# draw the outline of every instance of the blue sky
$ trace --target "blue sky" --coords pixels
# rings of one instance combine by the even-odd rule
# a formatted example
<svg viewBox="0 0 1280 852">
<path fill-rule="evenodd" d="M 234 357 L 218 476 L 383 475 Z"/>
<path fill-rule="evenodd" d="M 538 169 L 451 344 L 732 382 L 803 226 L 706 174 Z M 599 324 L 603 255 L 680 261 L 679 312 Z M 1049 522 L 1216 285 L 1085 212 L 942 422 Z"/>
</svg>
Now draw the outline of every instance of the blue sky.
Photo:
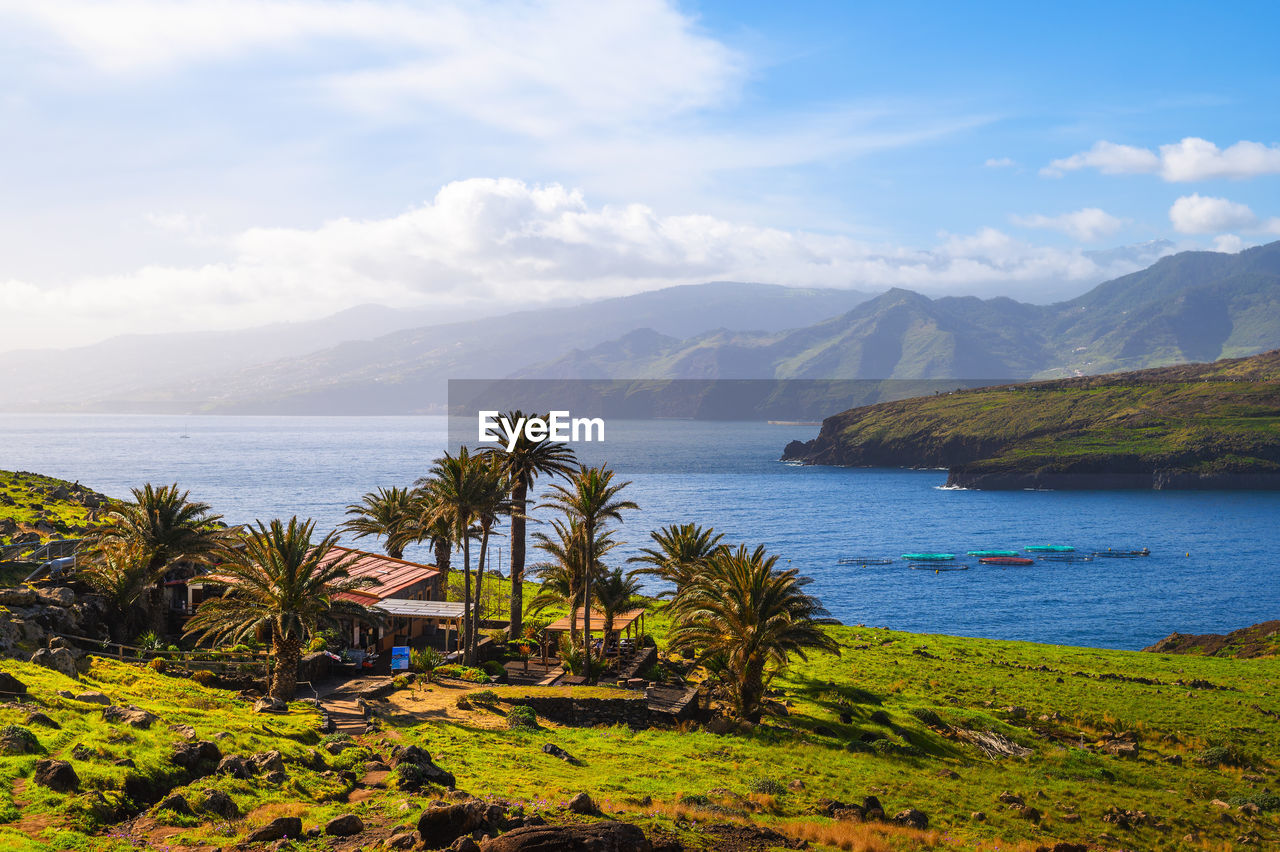
<svg viewBox="0 0 1280 852">
<path fill-rule="evenodd" d="M 514 308 L 721 278 L 877 290 L 900 285 L 932 294 L 1008 295 L 1039 302 L 1070 296 L 1178 248 L 1234 250 L 1280 237 L 1280 65 L 1272 46 L 1280 15 L 1274 4 L 1051 4 L 534 2 L 437 3 L 316 0 L 66 0 L 45 4 L 0 0 L 0 187 L 0 350 L 37 344 L 56 326 L 64 342 L 84 342 L 123 332 L 233 327 L 320 316 L 364 302 L 453 310 L 483 304 Z"/>
</svg>

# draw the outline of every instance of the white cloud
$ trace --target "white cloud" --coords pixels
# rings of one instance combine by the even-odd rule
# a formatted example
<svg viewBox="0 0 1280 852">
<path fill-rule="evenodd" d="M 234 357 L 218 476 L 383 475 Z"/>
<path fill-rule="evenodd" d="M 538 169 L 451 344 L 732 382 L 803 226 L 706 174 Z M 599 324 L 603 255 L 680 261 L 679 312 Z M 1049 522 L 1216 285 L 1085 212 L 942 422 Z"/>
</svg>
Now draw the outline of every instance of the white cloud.
<svg viewBox="0 0 1280 852">
<path fill-rule="evenodd" d="M 1188 182 L 1223 178 L 1242 179 L 1271 174 L 1280 174 L 1280 145 L 1269 145 L 1248 141 L 1240 141 L 1224 149 L 1209 141 L 1198 137 L 1186 137 L 1179 142 L 1160 146 L 1158 154 L 1148 149 L 1100 141 L 1087 151 L 1053 161 L 1040 172 L 1047 176 L 1060 176 L 1066 171 L 1094 168 L 1105 174 L 1158 174 L 1167 182 Z"/>
<path fill-rule="evenodd" d="M 1057 230 L 1083 242 L 1093 242 L 1117 232 L 1125 225 L 1126 220 L 1113 216 L 1098 208 L 1085 208 L 1053 217 L 1040 214 L 1010 217 L 1013 224 L 1024 227 Z"/>
<path fill-rule="evenodd" d="M 1063 172 L 1087 168 L 1095 168 L 1106 174 L 1143 173 L 1156 171 L 1159 166 L 1159 160 L 1155 154 L 1146 149 L 1116 144 L 1106 141 L 1099 141 L 1087 151 L 1076 154 L 1066 158 L 1052 161 L 1050 165 L 1041 170 L 1041 175 L 1052 176 L 1061 176 Z"/>
<path fill-rule="evenodd" d="M 621 0 L 605 4 L 572 0 L 479 3 L 459 2 L 421 3 L 320 0 L 149 0 L 60 0 L 52 3 L 0 0 L 0 20 L 26 27 L 101 74 L 131 83 L 197 65 L 242 60 L 257 55 L 312 71 L 311 82 L 346 107 L 402 119 L 414 104 L 434 105 L 505 130 L 540 137 L 572 128 L 659 120 L 682 112 L 717 105 L 734 96 L 746 70 L 741 56 L 698 30 L 694 20 L 662 0 Z"/>
<path fill-rule="evenodd" d="M 1212 234 L 1240 228 L 1251 228 L 1258 224 L 1258 218 L 1248 206 L 1221 198 L 1202 196 L 1198 194 L 1177 198 L 1169 210 L 1170 221 L 1178 232 L 1186 234 Z"/>
<path fill-rule="evenodd" d="M 592 207 L 581 192 L 557 185 L 531 186 L 513 179 L 475 179 L 446 184 L 432 200 L 389 219 L 337 219 L 313 229 L 255 227 L 230 240 L 226 262 L 189 267 L 147 267 L 129 274 L 87 278 L 52 287 L 17 281 L 0 282 L 0 337 L 12 346 L 37 345 L 33 332 L 58 325 L 63 343 L 82 342 L 124 332 L 243 327 L 277 320 L 314 318 L 361 303 L 438 307 L 446 317 L 451 306 L 485 304 L 516 308 L 572 298 L 613 296 L 682 283 L 721 279 L 872 289 L 903 286 L 938 292 L 984 287 L 1014 294 L 1045 281 L 1091 283 L 1138 268 L 1131 262 L 1100 263 L 1077 251 L 1030 245 L 990 227 L 968 236 L 944 234 L 940 246 L 927 250 L 862 243 L 845 237 L 746 225 L 707 215 L 664 216 L 641 204 Z"/>
<path fill-rule="evenodd" d="M 984 166 L 988 168 L 1016 168 L 1017 162 L 1008 157 L 1001 157 L 999 158 L 989 158 L 984 162 Z"/>
<path fill-rule="evenodd" d="M 1223 234 L 1216 237 L 1214 241 L 1214 250 L 1218 252 L 1233 254 L 1237 253 L 1244 248 L 1244 242 L 1238 235 L 1232 234 Z"/>
</svg>

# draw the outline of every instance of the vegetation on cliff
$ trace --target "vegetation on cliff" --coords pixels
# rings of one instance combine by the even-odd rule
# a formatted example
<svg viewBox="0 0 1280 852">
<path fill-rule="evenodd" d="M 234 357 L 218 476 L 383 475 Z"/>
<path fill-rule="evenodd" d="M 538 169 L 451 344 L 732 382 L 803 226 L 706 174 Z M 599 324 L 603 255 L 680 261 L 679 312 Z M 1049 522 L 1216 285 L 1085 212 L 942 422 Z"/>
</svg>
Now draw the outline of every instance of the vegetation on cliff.
<svg viewBox="0 0 1280 852">
<path fill-rule="evenodd" d="M 1144 650 L 1157 653 L 1198 655 L 1247 659 L 1280 656 L 1280 619 L 1257 624 L 1225 634 L 1189 634 L 1173 633 Z"/>
<path fill-rule="evenodd" d="M 1232 478 L 1262 477 L 1253 485 L 1266 487 L 1266 477 L 1280 475 L 1280 349 L 1254 357 L 1114 374 L 970 390 L 856 408 L 826 419 L 816 440 L 788 445 L 783 458 L 811 463 L 857 466 L 950 467 L 953 484 L 981 487 L 1070 486 L 1072 475 L 1108 474 L 1114 485 L 1132 487 L 1195 487 L 1199 483 L 1230 484 Z M 1105 477 L 1091 477 L 1093 484 L 1106 487 Z"/>
<path fill-rule="evenodd" d="M 109 498 L 80 484 L 28 472 L 0 470 L 0 545 L 14 542 L 81 537 L 92 529 L 101 511 L 112 502 Z"/>
</svg>

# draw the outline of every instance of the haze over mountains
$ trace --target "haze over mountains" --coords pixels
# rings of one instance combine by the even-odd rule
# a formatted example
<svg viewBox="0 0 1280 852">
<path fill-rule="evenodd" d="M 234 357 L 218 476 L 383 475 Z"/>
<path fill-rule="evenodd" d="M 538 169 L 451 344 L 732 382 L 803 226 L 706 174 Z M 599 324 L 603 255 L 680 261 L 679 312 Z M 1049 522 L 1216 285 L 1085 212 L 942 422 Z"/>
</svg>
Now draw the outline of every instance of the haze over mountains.
<svg viewBox="0 0 1280 852">
<path fill-rule="evenodd" d="M 928 297 L 898 288 L 876 296 L 849 290 L 819 290 L 725 282 L 675 287 L 622 298 L 430 325 L 420 315 L 377 308 L 358 309 L 325 320 L 237 332 L 122 338 L 77 350 L 0 354 L 0 406 L 7 410 L 292 414 L 401 414 L 439 411 L 446 399 L 447 379 L 539 378 L 547 379 L 610 378 L 894 379 L 1037 378 L 1093 373 L 1246 355 L 1280 347 L 1280 246 L 1280 241 L 1234 254 L 1187 252 L 1166 257 L 1144 270 L 1107 282 L 1074 299 L 1050 305 L 1025 304 L 1008 298 Z"/>
</svg>

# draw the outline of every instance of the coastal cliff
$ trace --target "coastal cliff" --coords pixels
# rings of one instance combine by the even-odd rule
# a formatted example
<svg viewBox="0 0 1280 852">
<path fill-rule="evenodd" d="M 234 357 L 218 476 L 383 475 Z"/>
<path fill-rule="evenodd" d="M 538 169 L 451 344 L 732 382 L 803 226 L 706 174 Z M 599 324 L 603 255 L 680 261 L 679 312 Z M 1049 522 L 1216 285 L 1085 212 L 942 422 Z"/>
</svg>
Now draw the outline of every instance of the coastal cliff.
<svg viewBox="0 0 1280 852">
<path fill-rule="evenodd" d="M 817 439 L 787 444 L 782 460 L 811 464 L 864 467 L 947 468 L 949 487 L 986 489 L 1280 489 L 1280 349 L 1252 357 L 1089 377 L 958 391 L 855 408 L 825 419 Z"/>
</svg>

